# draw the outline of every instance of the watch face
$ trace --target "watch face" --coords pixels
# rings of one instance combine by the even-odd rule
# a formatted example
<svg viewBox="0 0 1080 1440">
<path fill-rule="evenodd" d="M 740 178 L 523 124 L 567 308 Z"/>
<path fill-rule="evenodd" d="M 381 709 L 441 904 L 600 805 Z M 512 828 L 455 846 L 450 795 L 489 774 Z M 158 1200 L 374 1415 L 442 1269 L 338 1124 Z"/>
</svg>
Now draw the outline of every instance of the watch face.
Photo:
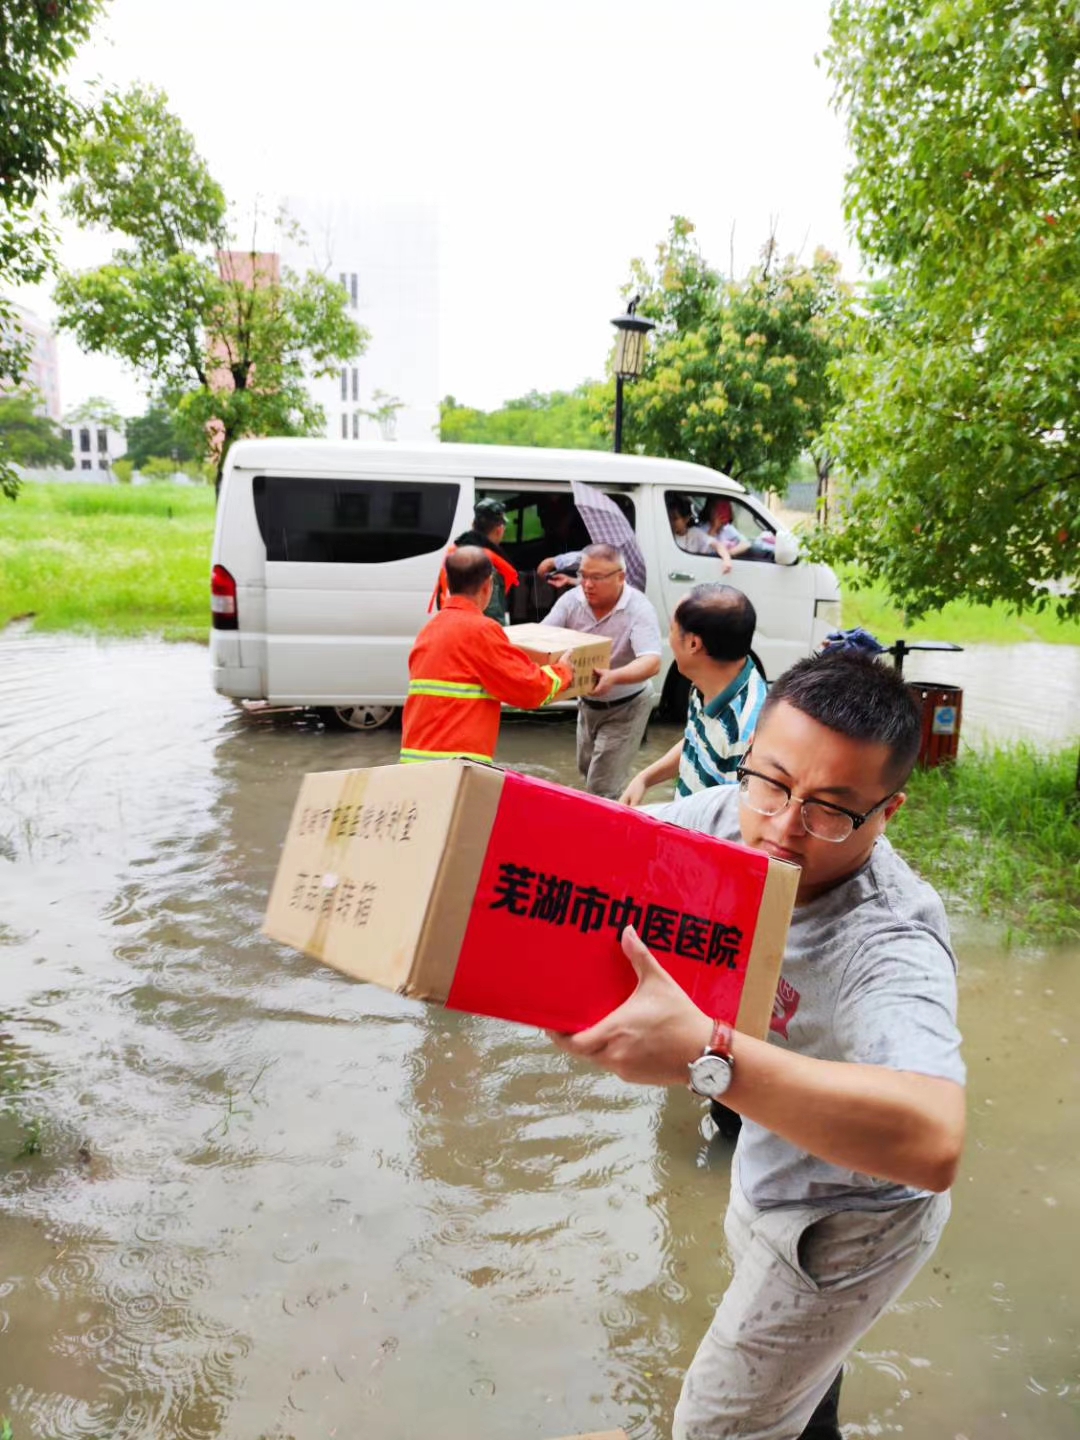
<svg viewBox="0 0 1080 1440">
<path fill-rule="evenodd" d="M 689 1067 L 691 1088 L 700 1095 L 710 1098 L 716 1098 L 727 1091 L 731 1082 L 732 1070 L 730 1063 L 722 1057 L 714 1055 L 705 1055 L 692 1062 Z"/>
</svg>

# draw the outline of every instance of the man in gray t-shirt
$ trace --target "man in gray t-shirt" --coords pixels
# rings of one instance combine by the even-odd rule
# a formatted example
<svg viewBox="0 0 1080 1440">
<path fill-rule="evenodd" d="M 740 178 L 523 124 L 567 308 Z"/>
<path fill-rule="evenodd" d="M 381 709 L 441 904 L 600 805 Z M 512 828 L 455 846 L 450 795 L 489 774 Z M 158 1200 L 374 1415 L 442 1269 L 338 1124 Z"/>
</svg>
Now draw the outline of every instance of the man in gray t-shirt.
<svg viewBox="0 0 1080 1440">
<path fill-rule="evenodd" d="M 651 811 L 662 819 L 749 845 L 801 868 L 801 876 L 768 1043 L 738 1033 L 699 1011 L 629 929 L 622 944 L 640 979 L 633 997 L 592 1029 L 558 1039 L 561 1047 L 640 1083 L 685 1084 L 743 1115 L 725 1227 L 734 1275 L 685 1380 L 674 1422 L 674 1440 L 715 1440 L 740 1434 L 760 1440 L 838 1440 L 837 1400 L 843 1359 L 931 1255 L 944 1225 L 964 1134 L 963 1072 L 956 1021 L 955 965 L 940 899 L 896 854 L 882 832 L 900 806 L 919 745 L 920 717 L 900 677 L 873 659 L 840 651 L 800 662 L 775 683 L 763 709 L 738 788 L 709 790 Z"/>
</svg>

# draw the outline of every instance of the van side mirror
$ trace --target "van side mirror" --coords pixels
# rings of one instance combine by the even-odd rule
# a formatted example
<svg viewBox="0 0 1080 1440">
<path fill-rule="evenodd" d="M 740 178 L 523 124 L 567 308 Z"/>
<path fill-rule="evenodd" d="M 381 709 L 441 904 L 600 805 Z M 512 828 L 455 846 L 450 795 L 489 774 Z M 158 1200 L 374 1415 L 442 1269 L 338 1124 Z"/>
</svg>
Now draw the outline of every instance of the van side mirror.
<svg viewBox="0 0 1080 1440">
<path fill-rule="evenodd" d="M 775 563 L 781 565 L 794 565 L 799 559 L 799 549 L 797 537 L 789 531 L 777 530 L 774 551 Z"/>
</svg>

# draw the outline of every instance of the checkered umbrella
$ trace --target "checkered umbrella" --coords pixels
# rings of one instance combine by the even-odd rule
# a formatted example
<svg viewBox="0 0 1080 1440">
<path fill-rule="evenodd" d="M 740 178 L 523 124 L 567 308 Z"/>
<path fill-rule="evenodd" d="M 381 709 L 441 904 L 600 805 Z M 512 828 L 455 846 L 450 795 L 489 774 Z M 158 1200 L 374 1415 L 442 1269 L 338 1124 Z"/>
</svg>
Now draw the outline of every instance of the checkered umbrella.
<svg viewBox="0 0 1080 1440">
<path fill-rule="evenodd" d="M 620 550 L 625 557 L 628 583 L 644 593 L 646 586 L 646 564 L 632 525 L 612 499 L 595 487 L 577 480 L 572 480 L 572 492 L 575 505 L 582 518 L 593 543 L 610 545 Z"/>
</svg>

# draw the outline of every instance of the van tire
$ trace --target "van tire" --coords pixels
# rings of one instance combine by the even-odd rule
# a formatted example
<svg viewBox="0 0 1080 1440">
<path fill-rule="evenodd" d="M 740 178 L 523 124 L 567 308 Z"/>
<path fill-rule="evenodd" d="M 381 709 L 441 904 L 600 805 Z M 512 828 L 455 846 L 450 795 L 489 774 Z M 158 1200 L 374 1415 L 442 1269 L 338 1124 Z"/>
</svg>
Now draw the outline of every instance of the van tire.
<svg viewBox="0 0 1080 1440">
<path fill-rule="evenodd" d="M 355 731 L 372 731 L 389 726 L 399 714 L 397 706 L 359 702 L 352 705 L 333 707 L 321 707 L 318 712 L 328 728 Z"/>
</svg>

